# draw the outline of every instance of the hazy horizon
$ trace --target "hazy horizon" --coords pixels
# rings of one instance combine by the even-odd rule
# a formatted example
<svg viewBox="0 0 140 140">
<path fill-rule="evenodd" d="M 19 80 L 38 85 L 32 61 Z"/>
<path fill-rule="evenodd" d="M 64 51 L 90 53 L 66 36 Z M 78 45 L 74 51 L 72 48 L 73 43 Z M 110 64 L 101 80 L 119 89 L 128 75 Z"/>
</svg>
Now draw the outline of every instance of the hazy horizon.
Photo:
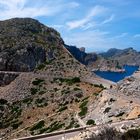
<svg viewBox="0 0 140 140">
<path fill-rule="evenodd" d="M 50 26 L 54 28 L 59 31 L 66 44 L 70 45 L 74 45 L 78 47 L 85 47 L 87 52 L 91 52 L 95 51 L 99 52 L 106 51 L 111 48 L 115 48 L 122 49 L 132 47 L 139 51 L 140 49 L 139 43 L 140 37 L 140 8 L 139 10 L 140 1 L 138 0 L 133 1 L 131 0 L 91 0 L 87 1 L 83 0 L 67 0 L 69 1 L 62 0 L 58 0 L 54 1 L 50 0 L 40 0 L 36 1 L 26 0 L 0 0 L 0 20 L 3 20 L 16 17 L 29 17 L 34 18 L 38 20 L 45 25 Z"/>
</svg>

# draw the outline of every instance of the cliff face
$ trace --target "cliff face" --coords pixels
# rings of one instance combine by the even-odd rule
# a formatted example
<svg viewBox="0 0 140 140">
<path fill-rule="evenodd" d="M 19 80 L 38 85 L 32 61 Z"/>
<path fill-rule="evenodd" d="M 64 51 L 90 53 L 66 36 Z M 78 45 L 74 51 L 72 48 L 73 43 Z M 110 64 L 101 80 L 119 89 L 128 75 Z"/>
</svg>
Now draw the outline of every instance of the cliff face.
<svg viewBox="0 0 140 140">
<path fill-rule="evenodd" d="M 87 53 L 85 52 L 85 48 L 81 47 L 83 48 L 78 48 L 74 46 L 70 46 L 66 45 L 65 46 L 74 57 L 80 62 L 85 65 L 88 65 L 96 61 L 98 56 L 97 55 L 96 53 Z"/>
</svg>

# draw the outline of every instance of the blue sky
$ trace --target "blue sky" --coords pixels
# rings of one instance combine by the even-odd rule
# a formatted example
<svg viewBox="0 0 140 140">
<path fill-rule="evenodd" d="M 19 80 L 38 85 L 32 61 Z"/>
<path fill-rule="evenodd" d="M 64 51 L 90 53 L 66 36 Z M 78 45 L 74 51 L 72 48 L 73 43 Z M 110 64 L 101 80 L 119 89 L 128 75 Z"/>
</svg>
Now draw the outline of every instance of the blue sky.
<svg viewBox="0 0 140 140">
<path fill-rule="evenodd" d="M 78 47 L 85 47 L 87 52 L 98 51 L 104 51 L 110 48 L 117 48 L 124 49 L 122 48 L 132 47 L 140 51 L 140 0 L 0 0 L 0 20 L 3 20 L 16 17 L 29 17 L 37 19 L 41 22 L 48 26 L 50 26 L 54 28 L 60 32 L 66 44 L 71 45 L 75 45 Z"/>
</svg>

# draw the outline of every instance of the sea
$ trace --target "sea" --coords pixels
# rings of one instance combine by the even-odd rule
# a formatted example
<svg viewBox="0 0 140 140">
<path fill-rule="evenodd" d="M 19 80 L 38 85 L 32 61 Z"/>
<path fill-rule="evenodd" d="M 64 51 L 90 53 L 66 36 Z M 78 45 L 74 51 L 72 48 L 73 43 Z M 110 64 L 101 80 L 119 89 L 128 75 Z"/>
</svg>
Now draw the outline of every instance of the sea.
<svg viewBox="0 0 140 140">
<path fill-rule="evenodd" d="M 125 72 L 114 72 L 106 71 L 108 72 L 102 71 L 95 71 L 94 73 L 99 76 L 105 79 L 115 82 L 117 82 L 124 79 L 125 78 L 132 75 L 133 73 L 139 69 L 139 66 L 132 66 L 126 65 L 124 66 Z"/>
</svg>

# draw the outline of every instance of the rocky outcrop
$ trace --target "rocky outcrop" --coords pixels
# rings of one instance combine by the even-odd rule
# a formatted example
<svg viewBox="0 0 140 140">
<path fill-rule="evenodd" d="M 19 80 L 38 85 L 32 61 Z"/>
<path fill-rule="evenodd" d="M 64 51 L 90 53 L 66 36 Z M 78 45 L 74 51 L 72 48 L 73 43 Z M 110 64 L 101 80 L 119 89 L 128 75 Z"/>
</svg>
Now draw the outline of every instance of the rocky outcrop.
<svg viewBox="0 0 140 140">
<path fill-rule="evenodd" d="M 85 65 L 88 65 L 96 61 L 98 56 L 97 55 L 96 53 L 87 53 L 85 52 L 85 48 L 84 47 L 80 48 L 78 48 L 75 46 L 71 46 L 65 45 L 65 46 L 72 55 L 80 62 Z"/>
<path fill-rule="evenodd" d="M 6 72 L 0 71 L 0 86 L 4 86 L 10 84 L 10 82 L 11 82 L 18 76 L 19 76 L 20 73 L 12 72 Z"/>
<path fill-rule="evenodd" d="M 48 61 L 54 58 L 53 50 L 54 44 L 64 43 L 63 42 L 60 38 L 59 33 L 54 30 L 55 29 L 49 28 L 41 24 L 36 20 L 35 20 L 28 18 L 24 19 L 20 18 L 14 18 L 16 19 L 12 19 L 0 22 L 0 70 L 5 71 L 33 71 L 36 67 L 38 65 L 48 60 Z"/>
</svg>

